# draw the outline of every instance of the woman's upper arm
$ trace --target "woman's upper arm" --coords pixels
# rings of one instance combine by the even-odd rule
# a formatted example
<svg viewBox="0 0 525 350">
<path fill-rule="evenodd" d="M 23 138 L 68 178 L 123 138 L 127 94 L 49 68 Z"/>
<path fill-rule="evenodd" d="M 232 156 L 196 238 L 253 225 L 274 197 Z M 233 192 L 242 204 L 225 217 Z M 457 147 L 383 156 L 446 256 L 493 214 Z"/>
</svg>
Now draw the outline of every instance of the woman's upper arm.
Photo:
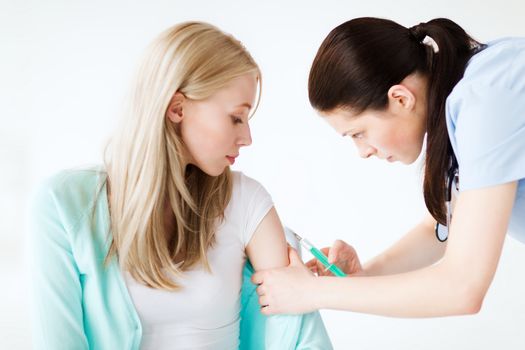
<svg viewBox="0 0 525 350">
<path fill-rule="evenodd" d="M 82 293 L 79 274 L 72 251 L 69 238 L 61 217 L 56 199 L 51 190 L 46 188 L 40 191 L 35 198 L 32 210 L 30 234 L 28 238 L 28 242 L 31 277 L 31 294 L 32 298 L 34 338 L 33 344 L 35 349 L 67 348 L 88 349 L 88 343 L 84 331 L 82 305 Z"/>
<path fill-rule="evenodd" d="M 517 181 L 479 189 L 468 190 L 460 193 L 452 218 L 449 238 L 446 251 L 442 262 L 444 267 L 449 269 L 452 274 L 458 278 L 458 285 L 466 286 L 471 291 L 475 291 L 482 300 L 494 276 L 502 249 L 516 194 Z"/>
<path fill-rule="evenodd" d="M 251 263 L 256 271 L 272 268 L 287 266 L 289 263 L 286 240 L 283 227 L 276 211 L 273 206 L 259 224 L 246 247 L 246 252 Z"/>
</svg>

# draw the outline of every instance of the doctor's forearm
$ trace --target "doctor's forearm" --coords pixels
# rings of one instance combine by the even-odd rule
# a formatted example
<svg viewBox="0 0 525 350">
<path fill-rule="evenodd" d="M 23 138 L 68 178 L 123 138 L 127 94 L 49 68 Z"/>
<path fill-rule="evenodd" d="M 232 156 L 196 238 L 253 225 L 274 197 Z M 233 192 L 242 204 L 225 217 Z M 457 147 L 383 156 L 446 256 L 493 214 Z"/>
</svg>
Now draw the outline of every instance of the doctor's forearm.
<svg viewBox="0 0 525 350">
<path fill-rule="evenodd" d="M 480 295 L 460 274 L 453 274 L 440 264 L 422 269 L 396 275 L 365 277 L 351 277 L 347 278 L 317 277 L 313 289 L 316 306 L 318 308 L 334 309 L 396 317 L 434 317 L 454 315 L 470 314 L 478 312 L 481 305 Z"/>
<path fill-rule="evenodd" d="M 416 226 L 385 251 L 368 262 L 363 267 L 366 275 L 373 276 L 385 275 L 411 271 L 428 266 L 438 261 L 443 255 L 446 247 L 446 243 L 440 242 L 435 237 L 434 232 L 433 221 L 426 219 Z"/>
</svg>

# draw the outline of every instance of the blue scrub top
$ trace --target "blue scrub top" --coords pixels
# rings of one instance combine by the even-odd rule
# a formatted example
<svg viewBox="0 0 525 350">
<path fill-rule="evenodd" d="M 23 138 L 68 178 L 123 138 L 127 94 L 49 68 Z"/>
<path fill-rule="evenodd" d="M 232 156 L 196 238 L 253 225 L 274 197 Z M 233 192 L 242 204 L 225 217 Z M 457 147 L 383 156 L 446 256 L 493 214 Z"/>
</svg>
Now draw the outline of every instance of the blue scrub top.
<svg viewBox="0 0 525 350">
<path fill-rule="evenodd" d="M 518 180 L 518 189 L 509 226 L 509 234 L 519 240 L 525 243 L 525 38 L 506 38 L 488 43 L 486 48 L 473 56 L 469 62 L 464 75 L 447 98 L 446 105 L 446 118 L 449 137 L 459 165 L 459 180 L 460 191 L 487 187 Z"/>
</svg>

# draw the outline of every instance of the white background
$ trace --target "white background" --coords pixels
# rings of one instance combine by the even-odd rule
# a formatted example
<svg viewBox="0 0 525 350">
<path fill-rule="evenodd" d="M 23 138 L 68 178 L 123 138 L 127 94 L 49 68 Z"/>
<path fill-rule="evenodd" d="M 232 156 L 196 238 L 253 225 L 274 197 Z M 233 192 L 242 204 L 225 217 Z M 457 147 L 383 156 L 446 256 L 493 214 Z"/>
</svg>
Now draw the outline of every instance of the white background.
<svg viewBox="0 0 525 350">
<path fill-rule="evenodd" d="M 233 34 L 244 43 L 262 68 L 264 80 L 262 104 L 252 122 L 253 146 L 243 150 L 235 167 L 262 182 L 272 195 L 283 222 L 320 246 L 329 245 L 337 237 L 353 244 L 365 261 L 387 247 L 420 219 L 424 211 L 421 189 L 421 160 L 411 166 L 385 164 L 377 160 L 360 160 L 350 141 L 339 137 L 312 111 L 307 98 L 307 79 L 310 65 L 321 41 L 333 27 L 353 17 L 364 16 L 386 17 L 408 26 L 437 17 L 448 17 L 458 22 L 477 39 L 486 41 L 503 36 L 525 36 L 524 5 L 522 1 L 363 1 L 272 2 L 268 1 L 56 1 L 1 1 L 0 12 L 0 349 L 26 349 L 30 347 L 30 318 L 28 312 L 24 255 L 25 216 L 31 192 L 42 178 L 64 168 L 100 163 L 103 145 L 112 131 L 132 74 L 142 50 L 159 32 L 176 23 L 187 20 L 208 21 Z M 432 319 L 398 319 L 343 312 L 323 311 L 324 320 L 336 349 L 525 349 L 525 277 L 525 247 L 508 237 L 497 274 L 480 313 L 474 316 Z"/>
</svg>

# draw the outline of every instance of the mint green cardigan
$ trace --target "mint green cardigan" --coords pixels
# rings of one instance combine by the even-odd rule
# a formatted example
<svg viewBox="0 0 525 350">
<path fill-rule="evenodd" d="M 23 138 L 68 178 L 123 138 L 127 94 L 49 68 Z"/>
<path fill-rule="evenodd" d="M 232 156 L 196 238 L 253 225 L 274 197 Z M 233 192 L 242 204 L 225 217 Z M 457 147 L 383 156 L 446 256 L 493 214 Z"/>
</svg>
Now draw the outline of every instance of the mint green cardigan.
<svg viewBox="0 0 525 350">
<path fill-rule="evenodd" d="M 132 302 L 116 259 L 112 259 L 106 267 L 103 263 L 110 244 L 109 214 L 106 190 L 106 173 L 100 169 L 63 171 L 47 180 L 36 194 L 32 206 L 29 240 L 29 253 L 32 282 L 33 337 L 35 349 L 60 349 L 135 350 L 140 349 L 142 330 L 140 320 Z M 248 262 L 243 271 L 243 281 L 241 299 L 240 349 L 333 349 L 318 311 L 303 315 L 285 315 L 266 317 L 259 312 L 258 297 L 250 280 L 253 269 Z"/>
</svg>

